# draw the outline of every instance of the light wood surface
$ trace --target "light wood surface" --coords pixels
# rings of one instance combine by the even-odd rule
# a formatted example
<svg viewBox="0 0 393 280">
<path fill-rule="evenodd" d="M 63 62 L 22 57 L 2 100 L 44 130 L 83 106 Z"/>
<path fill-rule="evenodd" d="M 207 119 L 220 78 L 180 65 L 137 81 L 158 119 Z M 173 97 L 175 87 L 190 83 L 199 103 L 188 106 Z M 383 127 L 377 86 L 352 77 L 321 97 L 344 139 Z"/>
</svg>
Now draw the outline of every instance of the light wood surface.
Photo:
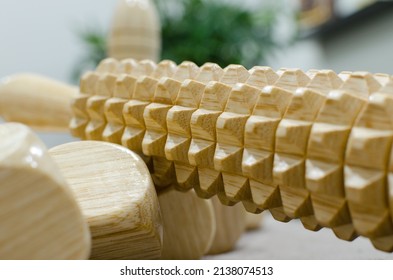
<svg viewBox="0 0 393 280">
<path fill-rule="evenodd" d="M 367 100 L 364 96 L 368 94 L 368 88 L 361 85 L 362 79 L 359 80 L 357 76 L 350 73 L 347 77 L 340 89 L 330 91 L 326 97 L 326 100 L 319 113 L 311 130 L 308 145 L 306 168 L 306 180 L 307 188 L 310 190 L 316 218 L 321 225 L 327 226 L 332 228 L 337 237 L 346 240 L 353 240 L 358 234 L 353 227 L 351 216 L 347 205 L 346 194 L 344 190 L 343 173 L 343 164 L 345 160 L 345 150 L 351 128 L 355 119 Z M 353 88 L 359 85 L 355 92 Z"/>
<path fill-rule="evenodd" d="M 262 227 L 263 221 L 263 215 L 261 214 L 256 214 L 248 212 L 246 212 L 246 229 L 247 231 L 251 231 L 256 230 Z"/>
<path fill-rule="evenodd" d="M 216 196 L 210 199 L 212 202 L 214 209 L 215 218 L 216 224 L 216 229 L 213 241 L 207 253 L 208 254 L 219 254 L 234 250 L 237 243 L 243 233 L 245 232 L 247 224 L 247 219 L 246 212 L 244 208 L 241 204 L 230 206 L 222 205 Z"/>
<path fill-rule="evenodd" d="M 199 196 L 207 198 L 217 195 L 222 203 L 232 205 L 241 202 L 249 212 L 256 213 L 269 209 L 275 219 L 285 222 L 298 217 L 305 228 L 312 230 L 328 227 L 341 239 L 352 240 L 359 235 L 367 236 L 380 250 L 392 251 L 390 232 L 393 211 L 390 181 L 391 127 L 380 129 L 381 125 L 392 122 L 387 109 L 374 100 L 385 99 L 393 93 L 390 75 L 348 71 L 337 74 L 329 70 L 311 70 L 307 72 L 284 68 L 276 72 L 266 67 L 255 67 L 249 70 L 240 65 L 231 65 L 223 69 L 211 62 L 199 67 L 190 62 L 184 62 L 177 66 L 167 60 L 157 64 L 150 61 L 123 61 L 108 63 L 107 59 L 94 71 L 83 77 L 79 95 L 73 105 L 74 116 L 71 122 L 82 124 L 80 130 L 71 129 L 74 135 L 83 139 L 87 138 L 89 124 L 96 125 L 105 132 L 95 134 L 97 139 L 119 143 L 140 154 L 148 166 L 158 190 L 173 186 L 181 190 L 194 189 Z M 110 90 L 102 82 L 109 73 L 117 77 Z M 106 111 L 107 106 L 84 106 L 103 99 L 112 108 Z M 372 118 L 365 110 L 376 112 Z M 381 155 L 378 160 L 373 158 L 375 153 Z"/>
<path fill-rule="evenodd" d="M 119 0 L 113 16 L 112 23 L 108 38 L 108 56 L 118 59 L 123 59 L 131 57 L 138 60 L 149 59 L 155 61 L 159 60 L 161 48 L 161 29 L 159 16 L 153 0 Z"/>
<path fill-rule="evenodd" d="M 0 82 L 0 109 L 1 115 L 6 121 L 13 122 L 20 122 L 30 126 L 41 130 L 62 131 L 68 131 L 69 122 L 72 115 L 71 110 L 71 102 L 72 98 L 77 96 L 78 88 L 37 75 L 31 74 L 20 74 L 4 78 Z"/>
<path fill-rule="evenodd" d="M 345 190 L 354 227 L 359 234 L 370 238 L 375 247 L 388 251 L 393 251 L 393 226 L 390 218 L 389 199 L 387 176 L 391 168 L 390 153 L 393 136 L 392 124 L 391 122 L 393 115 L 391 110 L 393 103 L 393 97 L 391 94 L 393 83 L 392 81 L 378 92 L 372 93 L 367 104 L 359 115 L 349 137 L 346 152 L 346 163 L 344 172 L 345 184 Z"/>
<path fill-rule="evenodd" d="M 199 259 L 208 251 L 213 241 L 216 229 L 216 222 L 214 214 L 214 209 L 211 201 L 200 199 L 193 190 L 186 192 L 180 192 L 171 187 L 159 193 L 158 196 L 163 218 L 164 231 L 162 259 Z"/>
<path fill-rule="evenodd" d="M 77 201 L 80 205 L 85 218 L 89 224 L 92 236 L 92 259 L 157 259 L 161 257 L 162 237 L 162 224 L 156 192 L 148 170 L 145 164 L 136 154 L 121 146 L 103 142 L 83 141 L 61 145 L 51 149 L 50 154 L 60 169 L 75 194 Z"/>
<path fill-rule="evenodd" d="M 89 257 L 91 244 L 90 233 L 86 222 L 71 190 L 54 162 L 49 155 L 44 145 L 30 129 L 23 125 L 10 123 L 0 125 L 0 255 L 0 259 L 85 259 Z"/>
</svg>

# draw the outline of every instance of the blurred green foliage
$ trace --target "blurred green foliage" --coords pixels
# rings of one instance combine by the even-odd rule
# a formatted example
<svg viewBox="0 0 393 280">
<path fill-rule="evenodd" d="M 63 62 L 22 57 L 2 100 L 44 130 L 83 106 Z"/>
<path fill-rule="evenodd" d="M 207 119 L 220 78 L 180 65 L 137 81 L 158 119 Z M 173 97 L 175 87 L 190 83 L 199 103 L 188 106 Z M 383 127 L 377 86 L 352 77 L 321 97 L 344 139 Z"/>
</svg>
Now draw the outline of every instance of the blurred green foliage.
<svg viewBox="0 0 393 280">
<path fill-rule="evenodd" d="M 273 39 L 273 29 L 276 21 L 277 9 L 277 0 L 275 6 L 271 0 L 270 5 L 266 5 L 266 0 L 265 5 L 255 9 L 243 8 L 242 3 L 232 4 L 222 0 L 185 0 L 169 1 L 155 0 L 162 22 L 162 58 L 173 60 L 178 63 L 185 60 L 189 60 L 201 65 L 206 62 L 214 62 L 223 67 L 229 64 L 242 64 L 247 67 L 266 62 L 266 58 L 277 45 Z"/>
<path fill-rule="evenodd" d="M 98 65 L 101 60 L 107 57 L 107 42 L 106 44 L 107 35 L 105 31 L 93 26 L 91 26 L 83 30 L 77 30 L 78 37 L 81 42 L 84 53 L 82 57 L 79 59 L 77 64 L 72 71 L 71 76 L 72 81 L 76 83 L 79 81 L 80 77 L 85 71 L 93 69 Z"/>
<path fill-rule="evenodd" d="M 162 58 L 172 60 L 178 63 L 187 60 L 192 61 L 199 65 L 209 62 L 214 62 L 224 67 L 230 64 L 241 64 L 248 67 L 260 64 L 266 64 L 266 59 L 277 46 L 273 38 L 273 31 L 276 20 L 279 1 L 264 0 L 264 5 L 254 9 L 246 8 L 240 3 L 233 4 L 223 0 L 154 0 L 159 12 L 162 24 Z M 73 81 L 78 81 L 81 74 L 87 70 L 94 68 L 106 56 L 107 46 L 106 42 L 107 33 L 95 27 L 91 27 L 77 33 L 82 43 L 85 53 L 76 66 L 72 74 Z"/>
</svg>

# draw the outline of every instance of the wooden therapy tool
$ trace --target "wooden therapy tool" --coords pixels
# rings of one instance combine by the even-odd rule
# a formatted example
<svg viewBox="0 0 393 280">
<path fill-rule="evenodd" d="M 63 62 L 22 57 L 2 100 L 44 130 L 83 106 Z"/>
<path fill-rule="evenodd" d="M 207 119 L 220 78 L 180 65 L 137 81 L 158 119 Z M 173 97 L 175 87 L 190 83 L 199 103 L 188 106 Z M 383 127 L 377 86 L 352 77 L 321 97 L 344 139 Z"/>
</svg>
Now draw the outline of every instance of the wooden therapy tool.
<svg viewBox="0 0 393 280">
<path fill-rule="evenodd" d="M 5 78 L 0 81 L 0 115 L 3 119 L 22 123 L 41 130 L 60 131 L 67 131 L 72 113 L 70 106 L 70 99 L 74 98 L 78 93 L 78 88 L 37 75 L 25 74 L 20 74 L 15 76 Z"/>
<path fill-rule="evenodd" d="M 103 142 L 84 141 L 65 144 L 52 148 L 49 152 L 69 184 L 75 194 L 76 198 L 89 225 L 92 237 L 92 246 L 91 259 L 157 259 L 161 257 L 162 241 L 162 224 L 160 210 L 156 193 L 148 170 L 144 162 L 135 153 L 121 146 Z"/>
<path fill-rule="evenodd" d="M 19 124 L 1 124 L 0 130 L 0 259 L 85 259 L 89 257 L 91 244 L 89 230 L 81 211 L 72 193 L 62 175 L 50 157 L 44 145 L 29 128 Z"/>
<path fill-rule="evenodd" d="M 132 57 L 139 60 L 146 59 L 150 59 L 154 61 L 158 61 L 161 49 L 161 40 L 160 31 L 161 29 L 159 16 L 153 1 L 151 0 L 118 0 L 117 7 L 113 16 L 112 24 L 108 38 L 108 52 L 109 56 L 118 59 L 122 59 Z"/>
<path fill-rule="evenodd" d="M 392 115 L 389 105 L 392 101 L 393 81 L 391 76 L 361 72 L 344 72 L 338 75 L 328 70 L 303 72 L 297 69 L 280 69 L 277 73 L 266 67 L 255 67 L 249 70 L 239 65 L 231 65 L 224 69 L 210 62 L 200 67 L 189 61 L 178 65 L 166 60 L 156 65 L 150 61 L 143 61 L 106 59 L 94 70 L 81 78 L 80 93 L 72 102 L 73 117 L 70 124 L 72 134 L 83 139 L 102 140 L 120 144 L 139 153 L 148 165 L 157 189 L 164 189 L 171 185 L 183 191 L 193 188 L 199 196 L 207 198 L 217 194 L 222 203 L 232 205 L 241 201 L 249 212 L 257 213 L 269 209 L 275 219 L 285 222 L 299 217 L 305 227 L 314 231 L 329 226 L 340 239 L 351 240 L 361 235 L 369 238 L 377 248 L 386 251 L 393 251 L 392 221 L 393 198 L 390 194 L 392 169 L 390 159 L 393 132 Z"/>
</svg>

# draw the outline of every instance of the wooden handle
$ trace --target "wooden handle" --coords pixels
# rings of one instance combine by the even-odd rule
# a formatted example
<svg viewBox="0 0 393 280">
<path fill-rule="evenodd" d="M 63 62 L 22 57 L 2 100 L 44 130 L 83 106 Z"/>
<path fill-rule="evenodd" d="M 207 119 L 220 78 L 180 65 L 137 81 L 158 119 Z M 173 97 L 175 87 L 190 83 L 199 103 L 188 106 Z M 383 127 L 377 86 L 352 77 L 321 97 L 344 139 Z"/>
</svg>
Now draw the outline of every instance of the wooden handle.
<svg viewBox="0 0 393 280">
<path fill-rule="evenodd" d="M 178 65 L 166 60 L 158 64 L 148 61 L 125 60 L 120 62 L 109 58 L 100 64 L 96 71 L 86 74 L 81 81 L 81 93 L 73 102 L 74 117 L 71 123 L 71 130 L 74 135 L 83 139 L 103 140 L 121 144 L 141 154 L 149 165 L 156 187 L 163 188 L 172 185 L 184 190 L 194 188 L 198 195 L 206 198 L 217 194 L 223 204 L 231 205 L 241 201 L 249 212 L 260 212 L 268 208 L 276 219 L 285 222 L 299 217 L 305 228 L 316 231 L 323 227 L 330 227 L 340 239 L 352 240 L 359 235 L 369 237 L 375 247 L 387 251 L 393 251 L 393 198 L 389 189 L 393 170 L 390 160 L 393 131 L 391 107 L 393 88 L 391 76 L 358 72 L 337 74 L 328 70 L 311 70 L 306 73 L 297 69 L 281 69 L 276 72 L 266 67 L 255 67 L 249 70 L 239 65 L 231 65 L 224 69 L 210 62 L 200 67 L 189 61 Z"/>
<path fill-rule="evenodd" d="M 0 83 L 0 116 L 7 121 L 20 122 L 40 130 L 44 130 L 67 131 L 72 114 L 71 113 L 70 103 L 73 97 L 78 93 L 78 88 L 71 86 L 36 75 L 28 74 L 21 74 L 4 78 Z"/>
<path fill-rule="evenodd" d="M 20 124 L 2 124 L 0 128 L 0 196 L 1 200 L 0 207 L 0 259 L 85 259 L 89 257 L 91 246 L 91 239 L 89 230 L 86 222 L 72 192 L 56 165 L 50 157 L 44 145 L 30 129 Z"/>
</svg>

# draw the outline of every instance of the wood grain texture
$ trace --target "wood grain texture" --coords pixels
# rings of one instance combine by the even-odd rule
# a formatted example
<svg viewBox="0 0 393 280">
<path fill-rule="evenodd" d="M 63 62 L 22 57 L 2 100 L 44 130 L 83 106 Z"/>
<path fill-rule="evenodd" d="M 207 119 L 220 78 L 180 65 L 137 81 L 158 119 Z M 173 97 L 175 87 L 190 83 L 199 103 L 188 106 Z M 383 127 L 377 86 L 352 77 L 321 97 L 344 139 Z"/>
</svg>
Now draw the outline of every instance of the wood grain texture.
<svg viewBox="0 0 393 280">
<path fill-rule="evenodd" d="M 344 171 L 345 185 L 346 196 L 354 227 L 359 234 L 370 238 L 375 247 L 388 251 L 393 251 L 393 228 L 392 221 L 389 215 L 389 194 L 387 184 L 387 174 L 391 164 L 389 155 L 393 138 L 391 105 L 393 105 L 393 97 L 391 94 L 392 82 L 389 83 L 381 90 L 370 95 L 368 103 L 359 115 L 349 137 L 346 152 L 346 163 Z"/>
<path fill-rule="evenodd" d="M 90 233 L 86 222 L 71 190 L 54 162 L 50 157 L 44 145 L 30 129 L 23 125 L 13 123 L 0 125 L 0 255 L 0 259 L 85 259 L 89 257 L 91 246 Z"/>
<path fill-rule="evenodd" d="M 70 102 L 78 94 L 78 88 L 34 74 L 19 74 L 4 78 L 0 82 L 0 109 L 1 115 L 6 121 L 13 122 L 20 122 L 40 130 L 63 131 L 68 131 L 69 122 L 72 115 L 71 111 Z"/>
<path fill-rule="evenodd" d="M 89 97 L 86 101 L 86 111 L 88 119 L 87 124 L 85 128 L 84 135 L 87 140 L 99 140 L 103 137 L 103 133 L 107 122 L 105 114 L 105 104 L 109 98 L 113 96 L 114 90 L 116 83 L 117 76 L 119 65 L 118 61 L 114 59 L 109 58 L 100 62 L 97 68 L 96 75 L 97 75 L 96 82 L 94 86 L 93 95 Z"/>
<path fill-rule="evenodd" d="M 307 167 L 306 180 L 307 187 L 311 192 L 311 196 L 317 221 L 322 225 L 331 227 L 336 235 L 340 238 L 346 240 L 353 240 L 358 234 L 353 226 L 347 203 L 343 179 L 343 164 L 345 160 L 345 151 L 350 131 L 357 116 L 365 104 L 369 93 L 369 86 L 362 76 L 355 73 L 350 73 L 347 77 L 340 89 L 331 91 L 326 97 L 326 100 L 319 113 L 311 130 L 308 145 L 308 158 L 306 162 Z"/>
<path fill-rule="evenodd" d="M 193 190 L 186 192 L 178 192 L 173 187 L 160 192 L 158 196 L 163 217 L 164 233 L 162 255 L 162 259 L 200 259 L 209 249 L 213 241 L 216 228 L 216 222 L 214 214 L 214 209 L 211 201 L 207 200 L 203 200 L 198 197 Z"/>
<path fill-rule="evenodd" d="M 217 197 L 212 197 L 211 199 L 214 209 L 215 218 L 216 224 L 216 229 L 213 241 L 207 253 L 208 254 L 220 254 L 234 249 L 238 240 L 245 231 L 247 223 L 246 216 L 246 212 L 244 208 L 241 204 L 230 206 L 222 205 Z"/>
<path fill-rule="evenodd" d="M 155 61 L 159 59 L 161 48 L 161 39 L 160 35 L 161 31 L 160 20 L 154 2 L 150 0 L 119 0 L 113 15 L 112 23 L 108 38 L 108 56 L 118 59 L 123 59 L 131 57 L 140 60 L 149 59 Z"/>
<path fill-rule="evenodd" d="M 176 183 L 176 178 L 187 177 L 187 174 L 183 175 L 178 172 L 184 172 L 188 171 L 184 168 L 177 170 L 175 165 L 172 161 L 168 161 L 165 156 L 165 147 L 168 140 L 167 136 L 168 134 L 167 117 L 169 110 L 171 110 L 177 99 L 181 88 L 182 82 L 188 79 L 193 79 L 199 74 L 199 69 L 193 62 L 182 62 L 176 69 L 171 77 L 163 77 L 158 81 L 157 88 L 152 99 L 153 102 L 146 107 L 143 117 L 145 121 L 146 131 L 142 143 L 142 150 L 145 155 L 153 156 L 153 164 L 155 169 L 163 170 L 165 172 L 152 172 L 153 179 L 157 187 L 163 188 Z M 178 164 L 181 165 L 180 161 Z"/>
<path fill-rule="evenodd" d="M 61 145 L 50 150 L 51 155 L 60 168 L 72 189 L 90 227 L 92 238 L 92 259 L 157 259 L 161 257 L 162 237 L 162 225 L 157 196 L 148 170 L 141 158 L 129 150 L 121 146 L 109 143 L 90 141 L 82 141 Z"/>
<path fill-rule="evenodd" d="M 217 195 L 222 203 L 232 205 L 241 202 L 249 212 L 256 213 L 269 210 L 276 220 L 285 222 L 298 217 L 306 229 L 317 230 L 322 226 L 331 228 L 338 237 L 349 241 L 360 235 L 368 237 L 376 247 L 391 251 L 390 222 L 392 218 L 392 204 L 390 196 L 390 130 L 377 128 L 379 124 L 390 123 L 390 116 L 383 107 L 374 104 L 381 94 L 388 96 L 392 94 L 391 76 L 384 74 L 372 74 L 365 72 L 342 72 L 337 75 L 332 70 L 312 70 L 305 72 L 298 69 L 283 68 L 276 72 L 267 67 L 255 67 L 249 70 L 240 65 L 231 65 L 223 69 L 214 64 L 208 63 L 200 67 L 190 62 L 184 62 L 177 66 L 167 60 L 157 64 L 150 61 L 131 61 L 118 61 L 116 79 L 112 95 L 106 98 L 103 118 L 102 111 L 96 109 L 94 122 L 106 127 L 99 140 L 119 143 L 139 153 L 148 165 L 157 189 L 163 189 L 171 185 L 180 190 L 194 189 L 199 196 L 207 198 Z M 103 63 L 94 71 L 84 76 L 81 82 L 81 95 L 75 99 L 73 123 L 88 124 L 91 117 L 85 105 L 91 96 L 99 100 L 107 90 L 103 86 L 102 79 L 112 69 Z M 364 110 L 370 105 L 378 118 L 362 117 Z M 363 142 L 373 147 L 364 147 L 368 152 L 360 152 Z M 382 202 L 371 206 L 370 200 Z M 374 147 L 380 139 L 382 146 Z M 378 154 L 381 158 L 375 159 L 373 154 Z"/>
</svg>

